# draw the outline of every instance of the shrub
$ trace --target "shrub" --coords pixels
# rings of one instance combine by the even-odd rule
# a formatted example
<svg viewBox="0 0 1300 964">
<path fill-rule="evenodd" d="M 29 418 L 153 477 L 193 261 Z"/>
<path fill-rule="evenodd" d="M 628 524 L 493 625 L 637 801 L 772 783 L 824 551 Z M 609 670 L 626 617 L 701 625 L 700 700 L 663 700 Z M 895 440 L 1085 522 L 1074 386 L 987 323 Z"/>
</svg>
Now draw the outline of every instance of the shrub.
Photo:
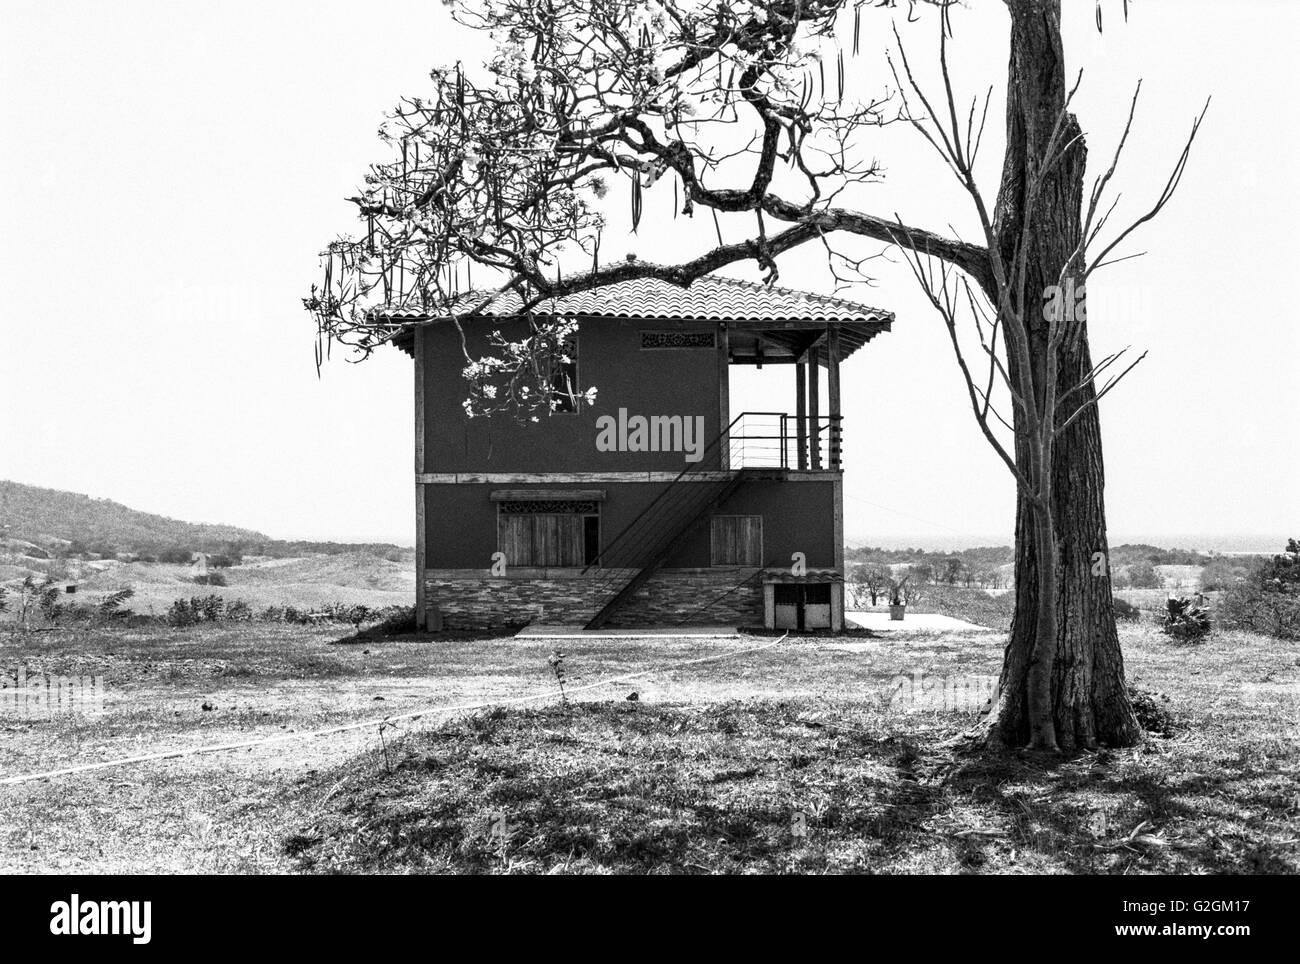
<svg viewBox="0 0 1300 964">
<path fill-rule="evenodd" d="M 46 620 L 52 625 L 56 625 L 61 617 L 65 614 L 66 608 L 60 601 L 61 591 L 57 586 L 46 585 L 42 590 L 38 600 L 38 608 Z"/>
<path fill-rule="evenodd" d="M 1167 609 L 1163 622 L 1162 628 L 1165 633 L 1179 639 L 1190 641 L 1199 640 L 1211 631 L 1211 621 L 1209 611 L 1204 605 L 1185 597 L 1174 597 L 1167 600 Z"/>
<path fill-rule="evenodd" d="M 183 598 L 174 601 L 168 611 L 167 620 L 171 625 L 179 627 L 189 626 L 202 621 L 218 621 L 223 617 L 224 601 L 220 595 L 210 595 L 205 597 L 192 597 L 187 600 Z"/>
<path fill-rule="evenodd" d="M 1284 552 L 1269 559 L 1258 560 L 1243 579 L 1230 586 L 1219 601 L 1219 611 L 1225 625 L 1262 633 L 1284 639 L 1300 639 L 1300 541 L 1290 539 Z"/>
<path fill-rule="evenodd" d="M 375 614 L 381 618 L 373 629 L 378 635 L 395 635 L 413 633 L 418 631 L 415 606 L 390 606 Z"/>
<path fill-rule="evenodd" d="M 194 610 L 190 605 L 190 601 L 183 598 L 177 598 L 170 606 L 166 617 L 169 624 L 174 627 L 181 628 L 195 624 L 198 620 Z"/>
<path fill-rule="evenodd" d="M 225 618 L 229 620 L 240 621 L 251 620 L 253 616 L 251 607 L 246 601 L 238 600 L 227 604 L 225 612 Z"/>
<path fill-rule="evenodd" d="M 1300 592 L 1271 591 L 1254 578 L 1229 588 L 1220 598 L 1217 609 L 1222 623 L 1227 626 L 1260 633 L 1288 640 L 1300 639 Z"/>
<path fill-rule="evenodd" d="M 1013 592 L 993 596 L 981 589 L 935 585 L 927 587 L 925 596 L 916 612 L 933 612 L 994 629 L 1004 629 L 1009 626 L 1014 612 L 1015 598 Z"/>
<path fill-rule="evenodd" d="M 1170 698 L 1166 695 L 1136 685 L 1130 682 L 1128 686 L 1130 701 L 1139 724 L 1145 731 L 1168 737 L 1173 736 L 1184 727 L 1174 715 L 1170 708 Z"/>
<path fill-rule="evenodd" d="M 1251 570 L 1250 562 L 1240 558 L 1218 557 L 1202 567 L 1200 575 L 1200 588 L 1205 591 L 1213 591 L 1228 590 L 1249 578 Z"/>
<path fill-rule="evenodd" d="M 1153 565 L 1146 561 L 1138 561 L 1129 566 L 1127 573 L 1130 585 L 1134 588 L 1160 588 L 1163 584 Z"/>
<path fill-rule="evenodd" d="M 1123 598 L 1115 597 L 1113 600 L 1113 609 L 1116 620 L 1135 622 L 1140 619 L 1140 610 L 1135 606 Z"/>
<path fill-rule="evenodd" d="M 221 619 L 224 611 L 224 598 L 218 595 L 210 595 L 191 600 L 191 604 L 195 611 L 200 614 L 202 619 L 209 621 L 217 621 Z"/>
<path fill-rule="evenodd" d="M 1267 589 L 1285 592 L 1300 592 L 1300 541 L 1291 538 L 1283 554 L 1275 556 L 1260 571 L 1261 580 Z"/>
<path fill-rule="evenodd" d="M 226 587 L 228 583 L 225 575 L 219 572 L 211 572 L 209 573 L 197 575 L 193 577 L 193 582 L 200 585 L 205 585 L 222 587 Z"/>
<path fill-rule="evenodd" d="M 134 596 L 134 590 L 128 587 L 107 595 L 103 597 L 97 605 L 97 616 L 101 619 L 123 618 L 131 615 L 131 610 L 121 608 L 122 604 Z"/>
</svg>

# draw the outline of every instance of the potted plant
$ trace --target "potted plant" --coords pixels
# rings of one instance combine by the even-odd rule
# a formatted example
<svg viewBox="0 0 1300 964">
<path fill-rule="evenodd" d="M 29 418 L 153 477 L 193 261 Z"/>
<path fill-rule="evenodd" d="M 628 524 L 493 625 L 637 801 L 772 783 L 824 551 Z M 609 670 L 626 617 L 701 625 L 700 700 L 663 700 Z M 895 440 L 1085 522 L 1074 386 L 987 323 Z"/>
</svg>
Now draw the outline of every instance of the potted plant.
<svg viewBox="0 0 1300 964">
<path fill-rule="evenodd" d="M 891 621 L 900 621 L 904 619 L 906 606 L 911 597 L 909 582 L 911 576 L 905 576 L 900 580 L 891 579 L 890 586 L 890 604 L 889 609 Z"/>
</svg>

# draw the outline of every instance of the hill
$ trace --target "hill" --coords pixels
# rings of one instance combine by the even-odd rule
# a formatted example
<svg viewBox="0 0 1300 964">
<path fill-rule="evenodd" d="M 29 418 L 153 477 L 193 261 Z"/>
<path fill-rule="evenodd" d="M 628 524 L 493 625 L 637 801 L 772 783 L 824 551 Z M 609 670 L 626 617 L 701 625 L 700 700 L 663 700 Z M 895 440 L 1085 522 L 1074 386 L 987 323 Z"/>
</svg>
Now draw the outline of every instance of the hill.
<svg viewBox="0 0 1300 964">
<path fill-rule="evenodd" d="M 267 543 L 273 541 L 263 533 L 228 525 L 190 523 L 132 509 L 119 503 L 82 494 L 0 480 L 0 537 L 29 543 L 64 554 L 155 554 L 168 551 L 220 552 L 233 545 Z"/>
<path fill-rule="evenodd" d="M 366 553 L 395 561 L 404 559 L 410 551 L 390 544 L 352 544 L 325 542 L 276 540 L 258 531 L 228 525 L 187 522 L 130 508 L 116 502 L 76 493 L 0 480 L 0 554 L 17 555 L 29 560 L 53 557 L 131 557 L 144 561 L 188 563 L 194 552 L 224 555 L 237 562 L 245 554 L 281 558 L 320 554 Z"/>
</svg>

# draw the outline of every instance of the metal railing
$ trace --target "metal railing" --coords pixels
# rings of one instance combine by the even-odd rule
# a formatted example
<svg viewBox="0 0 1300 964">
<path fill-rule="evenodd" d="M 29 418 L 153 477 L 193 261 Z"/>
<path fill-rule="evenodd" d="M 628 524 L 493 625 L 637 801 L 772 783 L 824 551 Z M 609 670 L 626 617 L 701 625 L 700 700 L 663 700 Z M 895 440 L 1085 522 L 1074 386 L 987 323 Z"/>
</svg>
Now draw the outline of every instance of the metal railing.
<svg viewBox="0 0 1300 964">
<path fill-rule="evenodd" d="M 596 598 L 613 599 L 644 568 L 654 562 L 709 505 L 740 483 L 740 470 L 761 468 L 798 469 L 839 468 L 839 416 L 799 416 L 776 412 L 746 412 L 737 416 L 705 449 L 699 462 L 686 466 L 627 526 L 601 547 L 597 558 L 583 570 L 586 575 L 594 571 Z M 711 474 L 717 478 L 688 478 Z"/>
<path fill-rule="evenodd" d="M 810 415 L 800 416 L 777 412 L 746 412 L 737 417 L 728 428 L 730 468 L 760 467 L 805 470 L 839 470 L 841 463 L 841 415 Z"/>
</svg>

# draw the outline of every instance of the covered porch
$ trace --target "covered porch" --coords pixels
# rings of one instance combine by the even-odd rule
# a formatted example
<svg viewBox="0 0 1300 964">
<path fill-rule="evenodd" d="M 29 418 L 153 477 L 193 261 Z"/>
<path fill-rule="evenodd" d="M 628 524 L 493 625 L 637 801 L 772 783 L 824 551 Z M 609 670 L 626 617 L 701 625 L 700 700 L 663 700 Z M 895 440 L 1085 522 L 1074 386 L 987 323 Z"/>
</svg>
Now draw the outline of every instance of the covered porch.
<svg viewBox="0 0 1300 964">
<path fill-rule="evenodd" d="M 718 351 L 721 425 L 729 426 L 721 449 L 722 469 L 769 468 L 817 472 L 842 470 L 841 362 L 882 331 L 889 330 L 891 317 L 868 320 L 814 322 L 793 320 L 756 322 L 735 320 L 719 323 Z M 747 366 L 759 371 L 768 366 L 787 366 L 794 376 L 794 411 L 748 411 L 733 417 L 731 410 L 731 366 Z M 825 369 L 825 399 L 822 393 L 821 370 Z"/>
</svg>

